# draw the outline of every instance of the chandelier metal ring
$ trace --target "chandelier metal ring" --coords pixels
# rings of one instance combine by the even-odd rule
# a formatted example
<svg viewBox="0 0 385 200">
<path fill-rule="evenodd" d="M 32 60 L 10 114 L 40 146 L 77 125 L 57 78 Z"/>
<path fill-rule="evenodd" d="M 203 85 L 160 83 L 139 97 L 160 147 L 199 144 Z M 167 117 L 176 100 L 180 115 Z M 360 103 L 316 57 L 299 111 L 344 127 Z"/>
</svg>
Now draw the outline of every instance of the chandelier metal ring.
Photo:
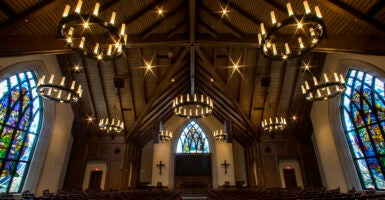
<svg viewBox="0 0 385 200">
<path fill-rule="evenodd" d="M 329 79 L 326 73 L 324 73 L 324 78 L 323 82 L 319 83 L 315 77 L 313 77 L 313 84 L 311 87 L 307 81 L 306 80 L 304 85 L 301 85 L 302 93 L 306 95 L 306 99 L 310 101 L 322 101 L 336 96 L 340 94 L 344 91 L 346 87 L 344 78 L 342 74 L 338 76 L 335 72 L 334 75 L 334 81 L 329 81 Z"/>
<path fill-rule="evenodd" d="M 82 96 L 83 89 L 82 89 L 81 85 L 75 83 L 77 82 L 73 80 L 70 85 L 66 84 L 66 78 L 62 77 L 59 84 L 55 84 L 55 76 L 52 74 L 50 77 L 48 82 L 44 82 L 46 81 L 45 75 L 42 76 L 39 80 L 37 86 L 37 90 L 40 96 L 48 100 L 51 100 L 55 102 L 62 103 L 76 103 Z M 77 90 L 76 88 L 77 85 Z"/>
<path fill-rule="evenodd" d="M 106 131 L 108 133 L 119 133 L 123 132 L 124 128 L 124 124 L 123 121 L 117 120 L 115 123 L 115 119 L 112 119 L 110 123 L 108 118 L 105 119 L 101 119 L 99 122 L 99 129 L 102 131 Z"/>
<path fill-rule="evenodd" d="M 202 94 L 202 95 L 195 94 L 191 96 L 188 94 L 184 95 L 182 94 L 174 99 L 172 102 L 172 106 L 175 115 L 186 118 L 201 118 L 207 116 L 211 114 L 213 110 L 213 100 L 208 96 Z"/>
</svg>

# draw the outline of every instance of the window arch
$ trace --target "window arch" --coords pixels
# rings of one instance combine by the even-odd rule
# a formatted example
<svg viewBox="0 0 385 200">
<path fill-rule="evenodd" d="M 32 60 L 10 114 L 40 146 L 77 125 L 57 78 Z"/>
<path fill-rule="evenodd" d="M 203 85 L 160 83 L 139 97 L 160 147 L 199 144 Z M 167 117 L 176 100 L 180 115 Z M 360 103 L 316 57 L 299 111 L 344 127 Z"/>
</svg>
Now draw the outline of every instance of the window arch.
<svg viewBox="0 0 385 200">
<path fill-rule="evenodd" d="M 198 123 L 192 120 L 184 127 L 182 131 L 178 140 L 177 147 L 177 153 L 208 153 L 210 152 L 209 145 L 206 135 Z"/>
<path fill-rule="evenodd" d="M 20 192 L 23 186 L 38 137 L 40 130 L 42 119 L 42 103 L 41 99 L 38 95 L 36 87 L 37 79 L 33 71 L 26 71 L 7 77 L 0 82 L 0 173 L 0 192 Z"/>
<path fill-rule="evenodd" d="M 385 182 L 384 178 L 385 168 L 385 143 L 384 139 L 385 131 L 385 103 L 384 82 L 368 73 L 352 69 L 348 71 L 346 85 L 346 89 L 341 98 L 341 115 L 346 138 L 349 144 L 351 154 L 363 188 L 366 189 L 374 188 L 378 190 L 385 190 Z"/>
</svg>

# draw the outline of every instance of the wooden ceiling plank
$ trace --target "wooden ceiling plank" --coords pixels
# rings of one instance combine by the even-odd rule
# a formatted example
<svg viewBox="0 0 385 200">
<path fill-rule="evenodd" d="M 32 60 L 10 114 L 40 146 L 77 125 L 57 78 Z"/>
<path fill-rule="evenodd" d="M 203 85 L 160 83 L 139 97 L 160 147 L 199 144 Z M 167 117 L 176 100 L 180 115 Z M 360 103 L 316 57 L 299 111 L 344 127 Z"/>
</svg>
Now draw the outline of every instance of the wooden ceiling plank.
<svg viewBox="0 0 385 200">
<path fill-rule="evenodd" d="M 199 7 L 204 11 L 214 18 L 218 21 L 222 22 L 233 34 L 239 38 L 243 38 L 243 32 L 236 27 L 232 24 L 223 18 L 222 18 L 215 14 L 207 7 L 201 3 L 199 3 Z"/>
<path fill-rule="evenodd" d="M 257 139 L 259 139 L 257 130 L 246 115 L 239 104 L 235 99 L 228 88 L 226 87 L 225 83 L 221 81 L 217 72 L 211 67 L 212 63 L 207 56 L 203 53 L 199 47 L 195 49 L 205 64 L 207 69 L 214 78 L 216 80 L 218 80 L 214 83 L 218 84 L 218 85 L 225 94 L 227 98 L 231 101 L 237 112 L 237 114 L 238 112 L 246 123 L 247 123 L 250 130 L 256 138 Z"/>
<path fill-rule="evenodd" d="M 268 87 L 265 87 L 265 93 L 264 98 L 262 111 L 260 121 L 261 122 L 263 121 L 266 108 L 267 100 L 269 94 Z M 268 60 L 268 63 L 267 70 L 266 74 L 270 76 L 271 69 L 272 65 L 272 61 L 270 60 Z M 262 133 L 261 127 L 260 126 L 259 132 Z"/>
<path fill-rule="evenodd" d="M 298 58 L 297 64 L 296 65 L 295 78 L 294 82 L 293 89 L 290 96 L 289 108 L 290 108 L 291 108 L 295 97 L 296 91 L 296 90 L 302 82 L 299 82 L 300 78 L 300 73 L 303 61 L 302 62 L 302 58 Z M 290 109 L 289 110 L 289 114 L 291 114 L 291 113 Z"/>
<path fill-rule="evenodd" d="M 158 20 L 150 26 L 146 28 L 146 29 L 142 31 L 142 35 L 141 39 L 144 39 L 150 36 L 154 30 L 160 26 L 165 20 L 172 17 L 182 11 L 182 9 L 186 6 L 182 3 L 176 8 L 172 11 L 171 12 L 167 12 L 163 17 Z"/>
<path fill-rule="evenodd" d="M 196 1 L 194 0 L 189 0 L 189 34 L 190 42 L 192 45 L 195 41 L 196 33 Z"/>
<path fill-rule="evenodd" d="M 62 4 L 66 1 L 64 0 L 55 0 L 57 1 L 49 0 L 44 0 L 21 13 L 20 13 L 1 24 L 0 25 L 0 37 L 1 37 L 10 32 L 15 28 L 21 24 L 19 23 L 24 23 L 25 19 L 27 19 L 31 21 L 35 18 L 49 11 Z"/>
<path fill-rule="evenodd" d="M 239 81 L 238 94 L 238 102 L 241 102 L 241 92 L 243 79 L 241 75 L 240 74 L 238 81 Z M 242 57 L 243 56 L 241 65 L 246 66 L 247 66 L 247 48 L 243 48 L 243 53 Z M 246 71 L 241 68 L 239 69 L 241 74 L 243 74 L 242 72 Z"/>
<path fill-rule="evenodd" d="M 143 88 L 142 89 L 144 100 L 143 100 L 145 105 L 146 105 L 148 100 L 147 96 L 146 85 L 146 74 L 148 71 L 146 67 L 143 71 L 143 85 L 142 83 Z M 141 67 L 142 66 L 147 67 L 145 63 L 144 62 L 145 58 L 144 60 L 142 49 L 143 48 L 138 48 L 137 51 L 138 57 L 140 60 Z"/>
<path fill-rule="evenodd" d="M 349 20 L 351 20 L 351 22 L 355 22 L 364 28 L 370 28 L 370 29 L 378 34 L 383 37 L 385 36 L 385 26 L 377 21 L 376 21 L 355 9 L 338 0 L 318 0 L 318 2 L 324 5 L 333 11 L 341 15 Z"/>
<path fill-rule="evenodd" d="M 208 32 L 209 34 L 215 38 L 218 36 L 218 32 L 213 28 L 206 23 L 200 19 L 198 17 L 197 22 L 197 23 L 204 27 Z"/>
<path fill-rule="evenodd" d="M 163 0 L 158 0 L 153 3 L 148 5 L 139 11 L 134 14 L 129 18 L 125 20 L 123 20 L 123 23 L 127 24 L 125 25 L 127 26 L 139 19 L 139 18 L 143 16 L 148 12 L 152 10 L 155 10 L 155 6 L 156 8 L 158 4 L 161 4 L 165 1 Z"/>
<path fill-rule="evenodd" d="M 136 112 L 134 96 L 133 89 L 132 84 L 133 86 L 133 79 L 131 71 L 131 67 L 130 66 L 128 57 L 126 57 L 127 72 L 127 76 L 129 84 L 129 86 L 128 88 L 130 97 L 129 101 L 132 106 L 132 110 L 133 112 L 134 118 L 133 120 L 135 121 L 137 117 L 137 112 Z M 128 49 L 125 49 L 125 54 L 128 55 Z M 128 128 L 127 126 L 126 128 Z"/>
<path fill-rule="evenodd" d="M 385 1 L 383 0 L 377 0 L 377 2 L 372 5 L 365 13 L 367 16 L 372 17 L 378 13 L 385 5 Z"/>
<path fill-rule="evenodd" d="M 80 56 L 81 61 L 78 63 L 81 63 L 81 67 L 83 68 L 84 76 L 86 83 L 87 83 L 86 86 L 82 86 L 86 88 L 90 96 L 89 97 L 91 101 L 91 109 L 93 113 L 92 112 L 93 116 L 97 119 L 100 119 L 95 107 L 95 98 L 91 89 L 91 86 L 90 79 L 88 71 L 89 71 L 89 67 L 83 56 Z"/>
<path fill-rule="evenodd" d="M 121 92 L 121 88 L 117 88 L 117 92 L 118 92 L 117 94 L 119 102 L 120 111 L 121 117 L 121 119 L 123 122 L 124 123 L 126 122 L 126 118 L 125 120 L 124 115 L 122 107 L 122 101 Z M 117 69 L 116 62 L 115 60 L 112 61 L 113 67 L 113 76 L 116 77 L 117 73 Z M 124 126 L 126 128 L 128 127 L 127 124 L 124 124 Z"/>
<path fill-rule="evenodd" d="M 110 1 L 102 5 L 101 4 L 100 11 L 101 12 L 103 12 L 111 8 L 117 4 L 121 2 L 121 0 L 113 0 L 111 1 Z"/>
<path fill-rule="evenodd" d="M 231 8 L 244 17 L 251 21 L 255 25 L 259 27 L 261 22 L 258 18 L 253 16 L 248 12 L 244 9 L 237 5 L 231 1 L 220 0 L 221 3 L 224 4 L 231 6 L 229 7 Z"/>
<path fill-rule="evenodd" d="M 279 99 L 278 99 L 275 112 L 277 117 L 280 116 L 284 115 L 284 113 L 282 113 L 281 108 L 282 101 L 284 101 L 284 99 L 282 98 L 284 94 L 283 93 L 283 89 L 285 85 L 285 81 L 287 78 L 287 71 L 288 61 L 283 59 L 281 69 L 280 87 L 278 94 L 279 94 Z"/>
<path fill-rule="evenodd" d="M 180 27 L 181 27 L 185 24 L 187 23 L 187 19 L 182 19 L 182 20 L 170 29 L 166 34 L 168 38 L 172 37 Z"/>
<path fill-rule="evenodd" d="M 255 91 L 254 92 L 257 82 L 256 73 L 258 66 L 258 62 L 260 58 L 261 55 L 259 50 L 257 50 L 256 63 L 257 63 L 253 69 L 255 69 L 251 71 L 253 71 L 251 78 L 252 87 L 250 97 L 251 95 L 250 101 L 249 116 L 248 114 L 249 119 L 251 119 L 251 115 L 254 107 L 254 103 Z"/>
<path fill-rule="evenodd" d="M 101 84 L 101 88 L 103 96 L 104 103 L 106 108 L 107 116 L 105 117 L 109 118 L 113 118 L 112 117 L 108 104 L 106 90 L 103 77 L 103 74 L 101 73 L 102 63 L 103 62 L 97 61 L 97 66 L 98 76 Z"/>
<path fill-rule="evenodd" d="M 130 129 L 127 136 L 129 138 L 137 128 L 139 124 L 141 124 L 143 119 L 148 113 L 153 106 L 154 103 L 158 98 L 165 90 L 169 86 L 170 82 L 171 79 L 181 66 L 180 64 L 182 63 L 186 56 L 189 51 L 189 48 L 184 48 L 183 52 L 181 54 L 173 64 L 170 69 L 169 72 L 164 78 L 161 82 L 156 90 L 156 91 L 153 96 L 150 100 L 146 105 L 144 109 L 133 125 Z"/>
<path fill-rule="evenodd" d="M 7 16 L 8 18 L 12 18 L 16 16 L 17 14 L 9 5 L 2 0 L 0 2 L 0 10 L 4 12 Z"/>
</svg>

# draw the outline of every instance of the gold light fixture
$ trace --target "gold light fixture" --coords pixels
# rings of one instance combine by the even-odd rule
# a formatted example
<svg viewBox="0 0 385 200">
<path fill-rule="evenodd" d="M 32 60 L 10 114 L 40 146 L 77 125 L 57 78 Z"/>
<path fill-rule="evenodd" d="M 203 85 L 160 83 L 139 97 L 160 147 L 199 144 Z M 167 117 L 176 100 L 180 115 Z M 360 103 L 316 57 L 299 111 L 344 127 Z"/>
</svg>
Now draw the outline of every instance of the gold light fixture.
<svg viewBox="0 0 385 200">
<path fill-rule="evenodd" d="M 99 128 L 101 131 L 105 131 L 107 133 L 113 133 L 117 134 L 122 133 L 124 129 L 124 125 L 123 121 L 113 119 L 111 120 L 108 118 L 104 118 L 106 119 L 101 119 L 99 122 Z"/>
<path fill-rule="evenodd" d="M 213 137 L 214 137 L 216 141 L 225 142 L 227 138 L 227 133 L 221 129 L 217 130 L 214 130 L 213 133 Z"/>
<path fill-rule="evenodd" d="M 46 76 L 44 75 L 38 80 L 37 89 L 40 96 L 46 99 L 51 100 L 55 102 L 62 103 L 74 103 L 78 101 L 81 97 L 83 91 L 81 85 L 77 84 L 75 80 L 70 81 L 66 81 L 66 77 L 63 76 L 61 79 L 56 77 L 56 80 L 54 74 L 52 74 L 47 82 L 46 81 Z"/>
<path fill-rule="evenodd" d="M 214 106 L 213 101 L 210 97 L 204 94 L 199 94 L 195 93 L 195 83 L 194 79 L 195 69 L 195 47 L 191 45 L 190 50 L 190 93 L 180 95 L 176 97 L 172 100 L 172 107 L 174 114 L 180 117 L 189 118 L 200 118 L 205 117 L 212 114 Z"/>
<path fill-rule="evenodd" d="M 261 126 L 264 131 L 269 133 L 271 132 L 282 131 L 286 128 L 287 124 L 286 119 L 283 117 L 275 117 L 274 119 L 270 117 L 269 119 L 264 119 L 262 122 Z"/>
<path fill-rule="evenodd" d="M 115 25 L 116 17 L 116 12 L 112 12 L 109 22 L 98 17 L 100 5 L 100 3 L 96 3 L 92 14 L 84 13 L 81 12 L 83 1 L 79 0 L 75 9 L 72 13 L 70 13 L 71 5 L 66 5 L 61 19 L 58 26 L 58 34 L 60 38 L 62 38 L 66 45 L 77 52 L 88 57 L 99 60 L 112 60 L 122 55 L 122 50 L 127 42 L 127 34 L 125 34 L 125 24 L 121 24 L 119 32 L 118 29 Z"/>
<path fill-rule="evenodd" d="M 324 21 L 323 21 L 321 12 L 318 6 L 314 7 L 315 16 L 313 15 L 308 2 L 305 0 L 303 3 L 305 10 L 305 14 L 298 15 L 294 13 L 290 1 L 286 4 L 288 13 L 288 17 L 281 21 L 278 21 L 274 11 L 269 12 L 272 20 L 270 29 L 265 28 L 265 24 L 261 22 L 260 27 L 261 32 L 258 36 L 258 41 L 265 56 L 271 59 L 276 60 L 288 59 L 300 56 L 310 51 L 318 45 L 326 35 L 326 27 Z"/>
<path fill-rule="evenodd" d="M 168 130 L 161 130 L 160 134 L 159 135 L 159 140 L 162 142 L 166 142 L 171 140 L 172 138 L 172 132 Z"/>
<path fill-rule="evenodd" d="M 329 76 L 325 73 L 324 72 L 323 77 L 323 78 L 318 81 L 316 77 L 315 76 L 311 77 L 313 78 L 312 85 L 310 85 L 308 81 L 305 81 L 301 86 L 302 93 L 306 95 L 306 99 L 310 101 L 319 101 L 326 100 L 330 98 L 334 97 L 344 92 L 345 88 L 345 80 L 343 75 L 335 73 L 333 74 L 334 80 L 329 81 Z"/>
</svg>

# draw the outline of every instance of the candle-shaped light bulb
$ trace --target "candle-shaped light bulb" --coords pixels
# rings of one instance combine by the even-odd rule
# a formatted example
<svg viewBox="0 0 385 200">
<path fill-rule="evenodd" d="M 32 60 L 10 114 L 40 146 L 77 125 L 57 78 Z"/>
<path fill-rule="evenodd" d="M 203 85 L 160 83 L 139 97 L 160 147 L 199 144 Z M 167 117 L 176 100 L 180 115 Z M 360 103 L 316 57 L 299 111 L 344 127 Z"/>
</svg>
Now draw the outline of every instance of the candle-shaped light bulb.
<svg viewBox="0 0 385 200">
<path fill-rule="evenodd" d="M 273 124 L 272 118 L 270 116 L 269 121 L 270 122 L 268 123 Z"/>
<path fill-rule="evenodd" d="M 65 77 L 62 77 L 60 84 L 62 86 L 64 86 L 65 81 Z"/>
<path fill-rule="evenodd" d="M 291 52 L 289 46 L 288 42 L 287 44 L 286 42 L 285 45 L 286 54 L 290 54 Z"/>
<path fill-rule="evenodd" d="M 320 97 L 321 97 L 321 93 L 319 89 L 317 89 L 317 96 Z"/>
<path fill-rule="evenodd" d="M 81 0 L 79 0 L 76 7 L 75 12 L 79 14 L 80 14 L 81 9 L 83 1 Z"/>
<path fill-rule="evenodd" d="M 186 97 L 186 101 L 189 102 L 190 100 L 190 94 L 187 94 Z"/>
<path fill-rule="evenodd" d="M 54 79 L 54 75 L 53 73 L 50 77 L 49 82 L 49 84 L 52 84 Z"/>
<path fill-rule="evenodd" d="M 340 75 L 340 81 L 341 83 L 345 83 L 345 80 L 343 76 L 342 75 L 341 73 Z"/>
<path fill-rule="evenodd" d="M 80 84 L 77 91 L 78 94 L 81 94 L 82 91 L 81 86 Z"/>
<path fill-rule="evenodd" d="M 262 36 L 259 32 L 258 34 L 258 44 L 261 45 L 262 45 Z"/>
<path fill-rule="evenodd" d="M 99 11 L 100 5 L 100 3 L 96 3 L 94 8 L 93 15 L 96 16 L 97 16 Z"/>
<path fill-rule="evenodd" d="M 289 2 L 285 5 L 287 5 L 288 15 L 291 16 L 293 15 L 293 12 L 291 4 Z"/>
<path fill-rule="evenodd" d="M 109 44 L 107 52 L 108 57 L 109 56 L 111 56 L 112 50 L 112 44 Z"/>
<path fill-rule="evenodd" d="M 301 37 L 298 37 L 298 40 L 300 48 L 303 49 L 304 47 L 304 45 Z"/>
<path fill-rule="evenodd" d="M 330 91 L 329 87 L 326 88 L 327 92 L 327 95 L 331 95 L 331 91 Z"/>
<path fill-rule="evenodd" d="M 71 90 L 74 90 L 75 86 L 75 80 L 73 80 L 71 84 L 71 88 L 70 86 Z"/>
<path fill-rule="evenodd" d="M 334 78 L 336 82 L 339 82 L 339 78 L 337 74 L 338 73 L 334 73 Z"/>
<path fill-rule="evenodd" d="M 306 92 L 306 90 L 304 86 L 302 85 L 301 84 L 302 93 L 305 94 Z"/>
<path fill-rule="evenodd" d="M 304 2 L 303 0 L 304 9 L 305 7 L 305 12 L 306 14 L 310 14 L 311 12 L 309 4 L 307 0 L 305 0 Z"/>
<path fill-rule="evenodd" d="M 110 20 L 110 24 L 114 24 L 115 22 L 116 14 L 115 10 L 114 12 L 112 12 Z"/>
<path fill-rule="evenodd" d="M 328 83 L 329 81 L 328 77 L 326 73 L 324 73 L 324 77 L 325 83 Z"/>
<path fill-rule="evenodd" d="M 121 36 L 124 36 L 125 32 L 125 25 L 126 24 L 122 23 L 120 33 Z"/>
<path fill-rule="evenodd" d="M 70 7 L 71 6 L 67 4 L 65 7 L 63 14 L 63 17 L 67 17 L 69 13 Z"/>
<path fill-rule="evenodd" d="M 312 28 L 309 29 L 309 30 L 311 37 L 314 37 L 315 35 L 314 29 Z"/>
<path fill-rule="evenodd" d="M 322 18 L 322 16 L 321 12 L 319 8 L 319 6 L 315 6 L 315 11 L 316 15 L 318 18 Z"/>
<path fill-rule="evenodd" d="M 119 45 L 117 50 L 119 54 L 120 53 L 122 52 L 122 45 Z"/>
<path fill-rule="evenodd" d="M 273 26 L 275 23 L 276 25 L 276 19 L 274 11 L 271 11 L 270 13 Z"/>
<path fill-rule="evenodd" d="M 183 95 L 181 95 L 180 98 L 180 103 L 183 103 Z"/>
<path fill-rule="evenodd" d="M 126 46 L 127 42 L 127 34 L 124 34 L 124 43 Z"/>
<path fill-rule="evenodd" d="M 59 90 L 57 97 L 57 99 L 61 99 L 62 94 L 62 90 Z"/>
<path fill-rule="evenodd" d="M 80 42 L 79 47 L 81 49 L 85 48 L 84 47 L 85 39 L 85 37 L 83 36 Z"/>
<path fill-rule="evenodd" d="M 305 86 L 306 90 L 309 90 L 310 89 L 309 85 L 307 81 L 305 81 Z"/>
<path fill-rule="evenodd" d="M 39 80 L 39 81 L 38 85 L 43 84 L 44 84 L 45 78 L 47 76 L 43 75 Z"/>
<path fill-rule="evenodd" d="M 273 55 L 277 55 L 278 53 L 277 54 L 276 44 L 274 43 L 272 44 L 273 50 Z"/>
<path fill-rule="evenodd" d="M 317 78 L 314 76 L 313 77 L 314 85 L 317 86 L 318 84 Z"/>
<path fill-rule="evenodd" d="M 99 43 L 96 43 L 94 49 L 93 53 L 96 54 L 98 54 L 99 48 Z"/>
<path fill-rule="evenodd" d="M 264 25 L 264 23 L 261 23 L 260 26 L 262 36 L 266 35 L 266 31 Z"/>
<path fill-rule="evenodd" d="M 205 96 L 201 95 L 201 102 L 204 103 L 204 97 Z"/>
</svg>

